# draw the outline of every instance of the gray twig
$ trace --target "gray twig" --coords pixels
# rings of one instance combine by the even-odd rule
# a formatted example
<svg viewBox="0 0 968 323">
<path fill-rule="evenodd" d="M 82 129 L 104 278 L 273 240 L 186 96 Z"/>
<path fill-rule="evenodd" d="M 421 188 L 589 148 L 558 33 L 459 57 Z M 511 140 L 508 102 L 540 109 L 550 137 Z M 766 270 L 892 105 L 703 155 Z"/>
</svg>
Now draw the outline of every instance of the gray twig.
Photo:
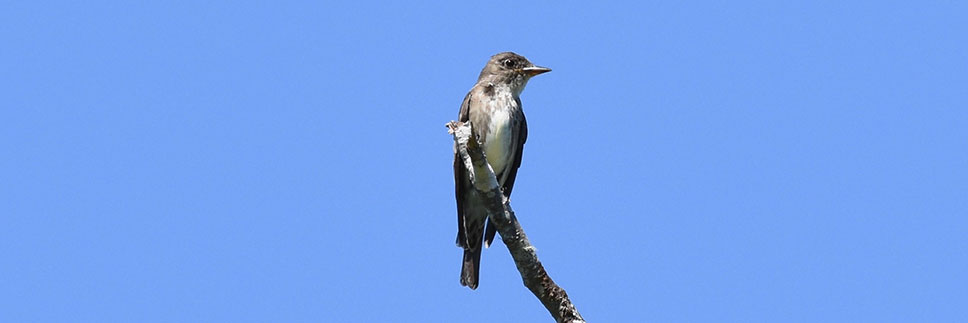
<svg viewBox="0 0 968 323">
<path fill-rule="evenodd" d="M 495 224 L 519 271 L 525 285 L 543 304 L 557 322 L 567 322 L 572 323 L 585 322 L 563 289 L 551 279 L 536 255 L 535 249 L 528 240 L 509 203 L 503 198 L 503 194 L 496 178 L 486 159 L 477 139 L 473 138 L 470 123 L 460 123 L 452 121 L 446 125 L 454 138 L 458 154 L 467 168 L 470 181 L 486 200 L 485 206 L 491 221 Z"/>
</svg>

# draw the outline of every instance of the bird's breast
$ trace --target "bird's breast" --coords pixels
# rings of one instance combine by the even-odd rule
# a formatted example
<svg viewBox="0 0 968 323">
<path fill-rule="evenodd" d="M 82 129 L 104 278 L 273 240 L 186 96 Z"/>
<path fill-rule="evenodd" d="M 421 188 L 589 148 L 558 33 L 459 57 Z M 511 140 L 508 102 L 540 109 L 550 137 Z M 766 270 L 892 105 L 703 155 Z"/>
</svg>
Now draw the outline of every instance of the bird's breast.
<svg viewBox="0 0 968 323">
<path fill-rule="evenodd" d="M 504 100 L 495 100 L 490 103 L 490 120 L 484 146 L 488 162 L 496 174 L 502 173 L 508 165 L 512 148 L 512 117 L 514 112 L 512 106 L 516 103 L 509 103 Z"/>
</svg>

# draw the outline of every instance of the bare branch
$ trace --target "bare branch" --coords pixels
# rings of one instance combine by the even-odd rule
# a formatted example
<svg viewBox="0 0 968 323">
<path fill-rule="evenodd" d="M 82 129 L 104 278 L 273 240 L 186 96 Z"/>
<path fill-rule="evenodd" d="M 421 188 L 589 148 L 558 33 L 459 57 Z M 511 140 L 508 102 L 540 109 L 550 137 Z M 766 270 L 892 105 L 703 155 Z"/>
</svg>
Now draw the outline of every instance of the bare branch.
<svg viewBox="0 0 968 323">
<path fill-rule="evenodd" d="M 468 176 L 474 186 L 486 200 L 485 204 L 490 220 L 495 224 L 517 267 L 525 285 L 543 304 L 557 322 L 568 322 L 572 323 L 585 322 L 563 289 L 552 280 L 538 259 L 534 248 L 528 240 L 508 201 L 504 200 L 500 186 L 479 145 L 477 138 L 471 139 L 473 132 L 470 123 L 460 123 L 452 121 L 446 125 L 454 137 L 457 152 L 468 171 Z"/>
</svg>

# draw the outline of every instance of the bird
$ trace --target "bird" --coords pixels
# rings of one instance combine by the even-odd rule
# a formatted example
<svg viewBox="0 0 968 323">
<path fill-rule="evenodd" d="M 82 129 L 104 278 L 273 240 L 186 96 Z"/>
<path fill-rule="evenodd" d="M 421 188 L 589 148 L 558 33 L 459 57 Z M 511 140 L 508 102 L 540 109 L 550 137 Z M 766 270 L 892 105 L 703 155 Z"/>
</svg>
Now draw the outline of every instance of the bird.
<svg viewBox="0 0 968 323">
<path fill-rule="evenodd" d="M 534 65 L 527 58 L 512 52 L 503 52 L 491 56 L 479 76 L 477 81 L 465 97 L 460 107 L 459 122 L 471 122 L 472 128 L 501 187 L 505 199 L 509 199 L 522 158 L 523 148 L 528 135 L 527 125 L 520 98 L 521 94 L 531 77 L 552 71 L 548 68 Z M 488 220 L 483 201 L 466 174 L 466 169 L 455 149 L 454 164 L 458 225 L 457 245 L 463 249 L 463 257 L 460 284 L 473 290 L 478 287 L 482 244 L 489 247 L 497 231 L 492 222 Z"/>
</svg>

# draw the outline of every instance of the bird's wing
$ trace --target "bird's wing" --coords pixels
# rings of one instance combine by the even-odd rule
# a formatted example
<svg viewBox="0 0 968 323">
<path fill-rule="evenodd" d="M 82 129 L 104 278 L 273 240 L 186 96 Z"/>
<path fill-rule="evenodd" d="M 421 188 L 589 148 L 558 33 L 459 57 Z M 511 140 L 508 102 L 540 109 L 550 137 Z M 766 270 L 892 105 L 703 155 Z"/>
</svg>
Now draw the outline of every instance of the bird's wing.
<svg viewBox="0 0 968 323">
<path fill-rule="evenodd" d="M 458 214 L 458 228 L 457 245 L 463 248 L 464 252 L 461 273 L 461 284 L 473 289 L 478 288 L 481 251 L 483 233 L 487 219 L 487 214 L 482 205 L 474 205 L 481 202 L 470 183 L 467 174 L 467 170 L 455 149 L 454 165 L 455 183 L 455 190 Z M 470 121 L 470 109 L 475 104 L 480 104 L 480 100 L 476 100 L 479 88 L 475 87 L 468 94 L 462 103 L 459 118 L 462 123 Z M 487 125 L 473 124 L 474 129 L 479 129 Z"/>
<path fill-rule="evenodd" d="M 468 180 L 465 167 L 455 147 L 454 158 L 455 194 L 457 206 L 458 222 L 458 234 L 456 244 L 461 247 L 466 249 L 470 247 L 465 234 L 464 207 L 465 192 L 466 186 L 464 182 Z M 458 121 L 461 122 L 467 122 L 469 119 L 469 107 L 473 91 L 469 91 L 461 104 Z"/>
<path fill-rule="evenodd" d="M 512 158 L 512 162 L 506 171 L 505 179 L 502 188 L 504 195 L 509 197 L 511 193 L 515 180 L 517 171 L 521 164 L 523 153 L 523 147 L 527 139 L 527 122 L 523 111 L 521 108 L 521 103 L 520 99 L 516 98 L 517 104 L 519 108 L 520 117 L 520 121 L 513 125 L 514 129 L 512 131 L 513 137 L 511 138 L 512 144 L 512 149 L 511 154 Z"/>
</svg>

